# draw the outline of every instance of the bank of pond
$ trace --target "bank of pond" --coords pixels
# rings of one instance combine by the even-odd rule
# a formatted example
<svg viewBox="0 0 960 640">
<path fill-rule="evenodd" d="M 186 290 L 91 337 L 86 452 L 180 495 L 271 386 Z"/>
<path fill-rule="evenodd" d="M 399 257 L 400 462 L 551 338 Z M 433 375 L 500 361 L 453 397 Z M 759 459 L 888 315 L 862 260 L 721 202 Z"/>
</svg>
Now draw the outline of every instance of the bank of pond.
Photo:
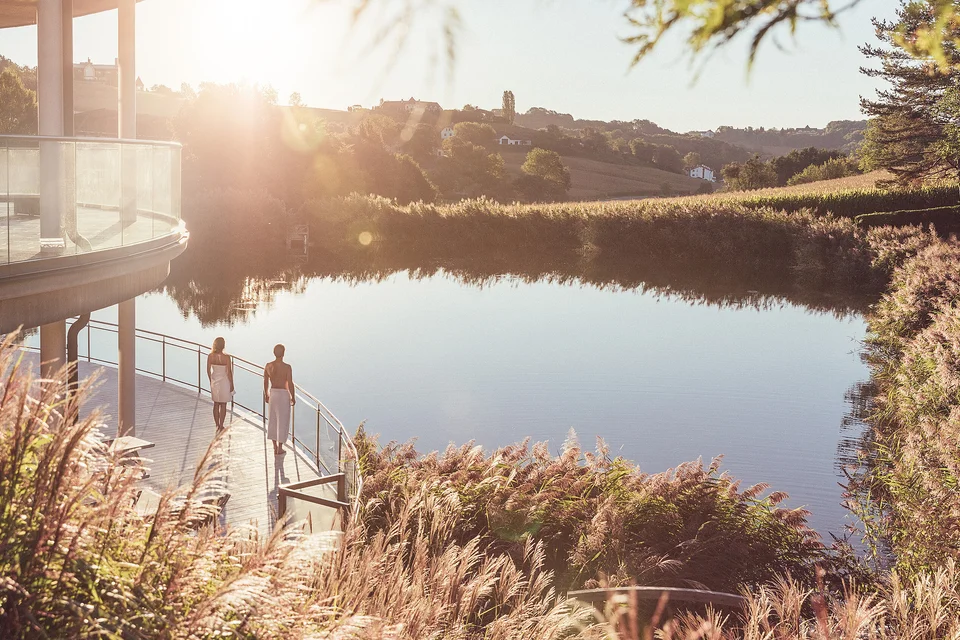
<svg viewBox="0 0 960 640">
<path fill-rule="evenodd" d="M 451 371 L 477 371 L 460 389 L 445 388 L 441 433 L 418 432 L 416 423 L 375 443 L 363 435 L 364 509 L 348 548 L 360 555 L 389 542 L 384 533 L 408 530 L 411 544 L 474 549 L 485 558 L 507 559 L 522 576 L 552 570 L 548 582 L 558 588 L 631 583 L 704 586 L 735 591 L 744 585 L 773 608 L 789 600 L 817 608 L 801 591 L 819 584 L 837 596 L 823 618 L 842 628 L 844 607 L 859 607 L 854 593 L 839 586 L 850 579 L 873 594 L 875 610 L 860 629 L 887 633 L 909 618 L 894 616 L 896 598 L 907 597 L 918 607 L 936 586 L 945 612 L 958 585 L 951 562 L 960 552 L 954 541 L 960 518 L 958 443 L 960 326 L 954 302 L 960 297 L 960 251 L 953 241 L 918 227 L 857 224 L 854 215 L 915 207 L 851 206 L 844 217 L 823 214 L 817 207 L 774 209 L 771 204 L 699 199 L 665 202 L 508 206 L 485 201 L 399 207 L 388 200 L 355 196 L 306 204 L 295 214 L 267 196 L 240 191 L 198 195 L 186 212 L 194 246 L 174 266 L 166 293 L 143 301 L 186 316 L 197 337 L 230 331 L 239 345 L 283 340 L 275 334 L 307 327 L 325 350 L 315 361 L 319 386 L 337 390 L 339 377 L 359 389 L 338 394 L 346 407 L 361 401 L 364 390 L 402 378 L 423 380 L 415 358 L 430 342 L 445 345 L 435 355 Z M 663 325 L 621 324 L 619 333 L 579 308 L 600 308 L 609 317 L 630 317 L 631 297 L 711 311 L 716 322 L 726 310 L 755 315 L 740 328 L 709 333 L 715 343 L 783 322 L 790 328 L 780 340 L 802 342 L 796 331 L 812 318 L 842 328 L 850 370 L 824 400 L 842 405 L 809 441 L 828 435 L 833 504 L 847 502 L 867 544 L 833 545 L 834 523 L 823 526 L 783 494 L 780 483 L 745 487 L 708 464 L 635 464 L 656 440 L 654 428 L 644 430 L 633 453 L 557 442 L 571 415 L 550 416 L 551 433 L 530 433 L 524 426 L 536 422 L 514 406 L 492 412 L 468 393 L 483 378 L 505 380 L 529 401 L 524 410 L 568 394 L 575 404 L 585 399 L 573 390 L 584 378 L 567 377 L 548 394 L 539 393 L 554 381 L 510 358 L 512 353 L 572 353 L 569 370 L 596 367 L 595 388 L 613 389 L 597 406 L 626 397 L 632 410 L 595 420 L 597 435 L 619 420 L 627 425 L 652 406 L 629 391 L 668 394 L 672 375 L 664 363 L 690 368 L 702 351 L 680 354 L 683 337 L 704 329 L 678 315 Z M 711 398 L 702 380 L 684 395 L 668 399 L 659 422 L 699 399 L 704 429 L 685 438 L 706 438 L 718 406 L 748 406 L 757 399 L 729 392 Z M 784 396 L 775 398 L 768 429 L 729 424 L 730 433 L 749 432 L 760 458 L 788 446 L 776 421 L 805 409 Z M 577 343 L 623 351 L 644 336 L 650 349 L 631 354 L 654 372 L 636 384 L 641 368 L 612 368 L 607 378 Z M 766 360 L 733 363 L 732 369 L 763 369 L 780 356 L 784 379 L 826 378 L 823 370 L 783 348 Z M 514 437 L 432 455 L 456 424 L 471 424 L 480 439 L 493 433 Z M 310 224 L 310 247 L 306 256 L 283 249 L 287 225 L 294 220 Z M 408 409 L 428 405 L 406 386 L 401 394 L 380 393 L 370 401 Z M 537 291 L 565 289 L 622 296 L 601 302 L 579 294 L 556 307 Z M 480 340 L 468 350 L 446 349 L 471 331 L 492 339 L 513 338 L 501 351 Z M 540 301 L 546 311 L 518 332 L 524 300 Z M 761 585 L 788 573 L 797 583 L 774 592 L 757 591 Z M 429 321 L 456 307 L 460 328 Z M 389 362 L 400 340 L 411 342 L 410 358 Z M 548 449 L 514 443 L 527 434 L 552 442 Z M 359 305 L 350 291 L 379 288 L 379 294 Z M 342 363 L 365 358 L 378 362 L 358 372 Z M 656 359 L 653 350 L 671 330 L 676 336 Z M 862 337 L 869 368 L 857 371 Z M 417 435 L 427 446 L 395 444 Z M 220 212 L 219 223 L 201 221 L 211 212 Z M 814 446 L 797 456 L 824 456 Z M 656 375 L 665 371 L 666 387 L 656 387 Z M 710 369 L 715 381 L 724 376 L 722 366 Z M 947 629 L 929 626 L 931 639 Z M 463 441 L 471 432 L 452 430 Z"/>
</svg>

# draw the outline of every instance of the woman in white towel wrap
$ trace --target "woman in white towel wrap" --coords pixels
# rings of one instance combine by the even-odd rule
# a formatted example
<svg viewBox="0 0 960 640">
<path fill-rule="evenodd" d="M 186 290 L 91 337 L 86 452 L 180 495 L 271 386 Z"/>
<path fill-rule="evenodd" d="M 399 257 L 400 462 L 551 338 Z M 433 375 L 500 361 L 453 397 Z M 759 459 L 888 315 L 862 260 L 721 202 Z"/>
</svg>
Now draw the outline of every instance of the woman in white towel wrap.
<svg viewBox="0 0 960 640">
<path fill-rule="evenodd" d="M 213 413 L 216 427 L 218 432 L 224 428 L 227 406 L 232 401 L 234 393 L 233 366 L 232 358 L 225 351 L 225 339 L 217 336 L 207 359 L 207 373 L 212 399 L 214 404 Z"/>
<path fill-rule="evenodd" d="M 291 409 L 296 401 L 291 366 L 283 361 L 285 348 L 281 343 L 274 347 L 275 360 L 267 364 L 264 370 L 264 399 L 269 405 L 267 437 L 273 442 L 275 456 L 284 454 L 283 443 L 288 439 L 291 414 Z"/>
</svg>

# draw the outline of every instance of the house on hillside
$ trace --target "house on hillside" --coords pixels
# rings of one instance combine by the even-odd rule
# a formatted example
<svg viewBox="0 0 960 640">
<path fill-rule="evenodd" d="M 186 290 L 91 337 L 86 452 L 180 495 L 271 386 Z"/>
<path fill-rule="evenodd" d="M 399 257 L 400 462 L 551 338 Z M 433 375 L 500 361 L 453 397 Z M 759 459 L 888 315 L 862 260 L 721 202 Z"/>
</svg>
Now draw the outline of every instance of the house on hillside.
<svg viewBox="0 0 960 640">
<path fill-rule="evenodd" d="M 499 145 L 518 146 L 532 146 L 532 141 L 528 140 L 512 139 L 505 135 L 499 139 Z"/>
<path fill-rule="evenodd" d="M 406 101 L 386 101 L 382 99 L 381 100 L 378 108 L 389 111 L 404 111 L 408 113 L 439 113 L 443 110 L 440 104 L 436 102 L 429 102 L 416 100 L 412 97 Z"/>
<path fill-rule="evenodd" d="M 104 64 L 92 64 L 90 57 L 86 62 L 74 64 L 73 68 L 74 80 L 78 82 L 100 82 L 114 87 L 118 87 L 118 67 L 116 59 L 114 64 L 110 65 Z"/>
<path fill-rule="evenodd" d="M 704 131 L 694 131 L 689 133 L 696 135 L 700 137 L 707 138 L 714 138 L 716 133 L 711 130 Z"/>
<path fill-rule="evenodd" d="M 453 137 L 456 135 L 454 129 L 450 127 L 447 127 L 442 130 L 440 134 L 441 140 L 445 140 Z"/>
<path fill-rule="evenodd" d="M 114 64 L 110 65 L 98 64 L 93 64 L 89 57 L 86 62 L 73 64 L 73 69 L 74 81 L 78 83 L 84 82 L 89 83 L 93 82 L 104 84 L 108 86 L 115 87 L 119 87 L 119 68 L 116 59 Z M 145 86 L 140 77 L 138 76 L 135 83 L 135 87 L 137 91 L 145 91 Z"/>
<path fill-rule="evenodd" d="M 702 164 L 689 170 L 689 177 L 705 180 L 712 182 L 716 182 L 715 172 L 710 168 Z"/>
</svg>

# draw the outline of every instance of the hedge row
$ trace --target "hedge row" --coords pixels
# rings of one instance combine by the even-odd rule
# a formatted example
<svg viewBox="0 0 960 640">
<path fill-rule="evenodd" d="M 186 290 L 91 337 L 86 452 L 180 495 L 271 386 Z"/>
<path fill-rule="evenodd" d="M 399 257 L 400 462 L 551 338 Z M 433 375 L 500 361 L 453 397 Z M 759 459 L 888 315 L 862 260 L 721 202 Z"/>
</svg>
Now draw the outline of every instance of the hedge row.
<svg viewBox="0 0 960 640">
<path fill-rule="evenodd" d="M 909 190 L 863 189 L 837 192 L 789 194 L 736 198 L 737 203 L 750 208 L 769 208 L 791 212 L 809 209 L 820 215 L 832 214 L 838 217 L 850 218 L 878 212 L 891 212 L 957 206 L 958 200 L 958 190 L 954 185 L 945 187 L 925 187 Z"/>
<path fill-rule="evenodd" d="M 861 226 L 867 228 L 882 226 L 898 226 L 915 225 L 926 226 L 932 223 L 938 230 L 942 231 L 960 226 L 960 205 L 952 205 L 932 208 L 891 211 L 860 215 L 855 218 L 856 223 Z"/>
</svg>

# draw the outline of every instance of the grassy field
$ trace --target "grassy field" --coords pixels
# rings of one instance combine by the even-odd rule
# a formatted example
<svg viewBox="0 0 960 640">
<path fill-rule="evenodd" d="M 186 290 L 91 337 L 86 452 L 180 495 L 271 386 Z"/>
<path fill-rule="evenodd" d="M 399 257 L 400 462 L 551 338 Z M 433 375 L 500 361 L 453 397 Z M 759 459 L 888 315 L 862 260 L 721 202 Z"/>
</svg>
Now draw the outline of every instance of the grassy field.
<svg viewBox="0 0 960 640">
<path fill-rule="evenodd" d="M 563 158 L 563 163 L 570 168 L 572 183 L 569 198 L 575 200 L 599 200 L 627 196 L 652 196 L 662 194 L 662 185 L 668 184 L 672 192 L 694 193 L 703 181 L 683 175 L 667 172 L 656 168 L 616 164 L 583 158 L 567 156 Z M 520 175 L 527 151 L 519 151 L 496 149 L 504 158 L 505 168 L 511 175 Z"/>
<path fill-rule="evenodd" d="M 763 198 L 773 198 L 791 196 L 808 196 L 812 195 L 846 193 L 874 189 L 878 181 L 889 178 L 889 174 L 884 171 L 875 171 L 865 174 L 837 179 L 790 186 L 744 191 L 721 192 L 704 195 L 698 195 L 659 199 L 660 202 L 671 202 L 688 203 L 696 201 L 719 202 L 742 201 Z"/>
<path fill-rule="evenodd" d="M 907 189 L 877 188 L 877 182 L 889 177 L 885 172 L 878 171 L 862 175 L 792 186 L 746 191 L 738 191 L 668 198 L 648 198 L 635 202 L 632 206 L 705 206 L 738 205 L 756 209 L 769 208 L 791 212 L 809 210 L 818 215 L 831 214 L 838 217 L 855 218 L 866 214 L 956 206 L 959 202 L 956 185 L 930 186 Z"/>
</svg>

